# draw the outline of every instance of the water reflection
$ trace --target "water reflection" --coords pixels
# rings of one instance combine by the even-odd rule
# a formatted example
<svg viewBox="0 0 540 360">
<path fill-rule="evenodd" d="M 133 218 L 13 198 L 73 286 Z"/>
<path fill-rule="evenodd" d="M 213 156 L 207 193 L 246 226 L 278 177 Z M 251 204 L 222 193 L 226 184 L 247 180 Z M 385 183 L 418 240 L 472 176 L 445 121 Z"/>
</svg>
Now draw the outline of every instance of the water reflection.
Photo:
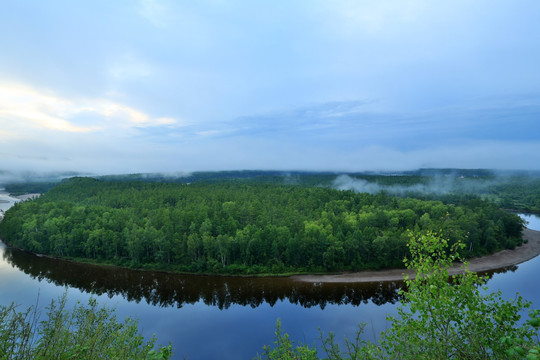
<svg viewBox="0 0 540 360">
<path fill-rule="evenodd" d="M 143 300 L 152 305 L 163 307 L 181 307 L 185 304 L 194 304 L 202 300 L 206 305 L 226 309 L 235 304 L 256 308 L 265 302 L 273 306 L 276 302 L 287 300 L 291 303 L 308 308 L 318 306 L 323 308 L 328 304 L 345 304 L 358 305 L 370 301 L 378 305 L 400 301 L 398 292 L 401 282 L 391 282 L 352 284 L 310 283 L 297 282 L 287 278 L 250 278 L 183 275 L 146 271 L 137 271 L 77 263 L 39 256 L 19 250 L 2 246 L 4 261 L 40 281 L 45 280 L 59 286 L 67 286 L 74 287 L 86 292 L 109 296 L 122 295 L 126 300 L 139 302 Z"/>
<path fill-rule="evenodd" d="M 193 275 L 185 275 L 148 271 L 138 271 L 78 263 L 50 258 L 7 247 L 1 244 L 0 251 L 5 262 L 40 281 L 44 280 L 62 287 L 69 286 L 90 293 L 112 297 L 119 294 L 129 301 L 144 301 L 149 304 L 162 307 L 181 307 L 185 304 L 194 304 L 201 301 L 206 305 L 226 309 L 235 304 L 256 308 L 265 302 L 274 307 L 275 302 L 287 300 L 291 303 L 307 308 L 319 306 L 323 310 L 327 304 L 344 305 L 359 305 L 370 301 L 377 305 L 388 303 L 394 304 L 400 300 L 398 290 L 403 286 L 403 282 L 355 283 L 307 283 L 294 281 L 288 278 L 251 278 Z M 490 279 L 494 274 L 515 271 L 518 266 L 512 266 L 483 273 Z"/>
</svg>

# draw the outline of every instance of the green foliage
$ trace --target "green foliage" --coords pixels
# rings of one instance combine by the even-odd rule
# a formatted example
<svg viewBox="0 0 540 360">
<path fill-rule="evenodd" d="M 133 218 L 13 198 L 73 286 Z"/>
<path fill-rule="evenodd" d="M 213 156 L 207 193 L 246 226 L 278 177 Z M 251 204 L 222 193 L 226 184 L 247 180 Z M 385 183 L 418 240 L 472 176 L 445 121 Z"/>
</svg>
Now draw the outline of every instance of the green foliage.
<svg viewBox="0 0 540 360">
<path fill-rule="evenodd" d="M 430 230 L 438 229 L 443 221 L 443 233 L 453 243 L 461 241 L 466 243 L 465 256 L 476 256 L 521 244 L 522 219 L 499 209 L 495 205 L 472 197 L 450 203 L 334 190 L 329 188 L 253 183 L 222 182 L 183 184 L 101 181 L 87 178 L 73 178 L 52 189 L 38 199 L 17 204 L 8 210 L 0 226 L 0 237 L 9 244 L 34 252 L 69 258 L 84 258 L 124 266 L 191 272 L 242 274 L 320 272 L 400 267 L 404 256 L 408 255 L 406 229 Z"/>
<path fill-rule="evenodd" d="M 488 194 L 501 206 L 508 209 L 513 209 L 525 212 L 540 214 L 540 180 L 538 177 L 534 178 L 521 176 L 522 177 L 512 177 L 501 183 L 493 186 L 488 189 Z"/>
<path fill-rule="evenodd" d="M 66 293 L 57 301 L 52 301 L 48 307 L 45 319 L 41 320 L 37 305 L 21 311 L 14 304 L 0 307 L 0 359 L 32 360 L 47 359 L 115 359 L 119 360 L 144 359 L 150 360 L 169 359 L 172 353 L 172 346 L 154 348 L 155 338 L 145 342 L 138 329 L 138 323 L 129 318 L 122 322 L 118 322 L 114 310 L 98 306 L 95 299 L 91 298 L 86 306 L 79 303 L 71 310 L 67 308 L 67 297 Z"/>
<path fill-rule="evenodd" d="M 501 339 L 521 339 L 524 351 L 531 343 L 534 333 L 530 326 L 519 326 L 520 312 L 530 305 L 518 295 L 512 300 L 504 300 L 500 291 L 490 293 L 484 285 L 486 279 L 464 269 L 464 274 L 453 276 L 450 282 L 448 269 L 452 262 L 458 260 L 458 251 L 462 244 L 450 246 L 447 240 L 429 232 L 422 235 L 411 235 L 409 246 L 412 257 L 404 262 L 408 268 L 416 270 L 416 279 L 406 279 L 406 291 L 403 291 L 403 300 L 408 305 L 398 308 L 398 318 L 389 318 L 393 325 L 383 336 L 381 345 L 386 353 L 397 359 L 502 359 L 507 357 L 508 344 Z"/>
<path fill-rule="evenodd" d="M 24 182 L 22 183 L 14 183 L 5 185 L 5 190 L 12 195 L 21 195 L 29 193 L 43 193 L 49 190 L 58 184 L 58 182 Z"/>
<path fill-rule="evenodd" d="M 289 335 L 282 332 L 280 319 L 278 319 L 276 326 L 274 347 L 264 346 L 264 351 L 263 355 L 265 359 L 278 360 L 311 360 L 318 359 L 317 354 L 317 349 L 304 344 L 295 345 L 293 341 L 291 341 Z M 262 357 L 258 355 L 257 359 L 262 359 Z"/>
<path fill-rule="evenodd" d="M 354 342 L 346 342 L 345 350 L 341 352 L 332 334 L 325 338 L 321 336 L 321 346 L 328 359 L 514 359 L 526 359 L 531 360 L 540 358 L 538 331 L 540 326 L 540 310 L 530 311 L 529 320 L 520 326 L 519 322 L 522 311 L 531 305 L 516 294 L 516 299 L 504 300 L 500 292 L 489 292 L 485 285 L 486 279 L 466 270 L 465 264 L 463 273 L 450 278 L 448 271 L 450 265 L 459 258 L 459 249 L 463 247 L 462 243 L 450 244 L 446 239 L 431 232 L 420 234 L 410 233 L 409 238 L 410 257 L 404 261 L 406 266 L 416 272 L 416 277 L 406 279 L 406 289 L 402 291 L 404 304 L 398 308 L 398 317 L 389 317 L 392 326 L 382 334 L 379 344 L 369 344 L 359 340 L 362 328 L 358 331 Z M 311 349 L 301 345 L 302 353 L 296 350 L 287 334 L 282 333 L 278 323 L 276 348 L 265 348 L 265 359 L 313 359 L 302 354 L 317 354 L 315 346 Z"/>
</svg>

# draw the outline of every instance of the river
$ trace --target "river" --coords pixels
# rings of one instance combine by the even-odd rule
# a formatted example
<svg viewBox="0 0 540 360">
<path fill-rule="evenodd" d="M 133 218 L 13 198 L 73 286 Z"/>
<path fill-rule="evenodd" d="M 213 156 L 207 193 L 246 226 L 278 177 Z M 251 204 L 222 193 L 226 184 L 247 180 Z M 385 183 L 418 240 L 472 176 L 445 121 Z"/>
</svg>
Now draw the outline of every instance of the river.
<svg viewBox="0 0 540 360">
<path fill-rule="evenodd" d="M 7 211 L 13 204 L 19 201 L 19 200 L 10 196 L 9 195 L 9 194 L 5 192 L 4 188 L 0 188 L 0 217 L 2 216 L 3 212 Z"/>
<path fill-rule="evenodd" d="M 70 301 L 86 302 L 92 293 L 102 305 L 115 307 L 120 318 L 127 316 L 138 318 L 145 337 L 155 334 L 161 344 L 173 343 L 176 359 L 249 359 L 262 352 L 263 345 L 273 343 L 276 319 L 281 318 L 283 328 L 294 339 L 313 345 L 319 337 L 318 328 L 335 333 L 337 339 L 353 336 L 360 321 L 367 324 L 364 338 L 372 340 L 389 325 L 385 319 L 388 314 L 395 314 L 398 302 L 397 283 L 339 284 L 312 284 L 295 282 L 287 278 L 246 278 L 178 275 L 156 272 L 143 272 L 80 264 L 40 257 L 10 248 L 0 243 L 0 304 L 9 304 L 12 300 L 24 307 L 34 305 L 39 295 L 39 306 L 46 306 L 51 299 L 57 298 L 67 289 Z M 537 285 L 540 272 L 540 256 L 502 272 L 495 272 L 487 284 L 491 290 L 501 289 L 505 297 L 514 298 L 516 291 L 533 303 L 533 308 L 540 308 L 540 289 Z M 540 217 L 521 215 L 529 222 L 529 228 L 540 230 Z"/>
</svg>

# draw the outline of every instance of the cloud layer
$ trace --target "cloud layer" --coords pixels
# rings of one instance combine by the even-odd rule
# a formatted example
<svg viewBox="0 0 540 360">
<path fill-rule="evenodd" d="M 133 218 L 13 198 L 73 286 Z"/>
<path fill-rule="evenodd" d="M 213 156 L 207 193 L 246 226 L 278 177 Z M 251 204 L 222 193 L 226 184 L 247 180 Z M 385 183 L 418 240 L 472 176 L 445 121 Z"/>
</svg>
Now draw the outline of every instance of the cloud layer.
<svg viewBox="0 0 540 360">
<path fill-rule="evenodd" d="M 433 2 L 421 0 L 403 2 L 385 1 L 352 1 L 246 2 L 142 0 L 138 2 L 115 2 L 97 1 L 86 4 L 71 2 L 11 2 L 0 15 L 2 56 L 0 62 L 0 167 L 17 169 L 72 170 L 95 172 L 174 171 L 225 169 L 385 170 L 424 167 L 482 167 L 520 169 L 540 169 L 540 32 L 535 15 L 540 9 L 538 1 L 520 0 L 511 3 L 480 1 Z"/>
</svg>

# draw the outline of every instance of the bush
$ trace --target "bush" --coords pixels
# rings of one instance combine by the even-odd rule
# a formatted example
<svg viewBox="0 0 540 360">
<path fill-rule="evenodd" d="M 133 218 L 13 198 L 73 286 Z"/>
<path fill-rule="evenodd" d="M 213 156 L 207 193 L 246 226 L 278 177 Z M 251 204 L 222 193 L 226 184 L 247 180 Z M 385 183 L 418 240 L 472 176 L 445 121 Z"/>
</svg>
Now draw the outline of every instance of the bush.
<svg viewBox="0 0 540 360">
<path fill-rule="evenodd" d="M 65 292 L 57 301 L 53 300 L 47 308 L 46 318 L 40 321 L 41 316 L 36 305 L 24 310 L 18 310 L 16 305 L 0 306 L 0 359 L 9 359 L 29 360 L 38 359 L 115 359 L 119 360 L 146 359 L 153 360 L 170 358 L 172 346 L 154 348 L 155 337 L 145 343 L 143 336 L 139 333 L 137 321 L 129 318 L 122 322 L 118 322 L 114 310 L 103 307 L 98 307 L 97 302 L 94 298 L 90 299 L 87 306 L 77 303 L 71 311 L 66 308 L 67 296 Z"/>
<path fill-rule="evenodd" d="M 489 293 L 484 285 L 487 279 L 468 271 L 465 264 L 463 273 L 450 278 L 448 270 L 453 262 L 459 260 L 458 254 L 463 245 L 459 243 L 449 247 L 448 240 L 429 232 L 424 234 L 409 234 L 410 259 L 404 261 L 407 268 L 415 270 L 416 276 L 412 279 L 406 278 L 406 290 L 401 290 L 403 304 L 398 309 L 398 317 L 388 317 L 392 327 L 381 334 L 381 341 L 377 344 L 363 342 L 360 337 L 363 327 L 358 332 L 355 341 L 345 341 L 345 349 L 341 350 L 331 333 L 328 337 L 321 336 L 321 348 L 329 359 L 481 359 L 517 359 L 540 360 L 540 351 L 538 333 L 540 325 L 540 310 L 530 311 L 529 320 L 520 326 L 521 312 L 531 305 L 517 294 L 514 300 L 504 300 L 500 291 Z M 317 348 L 301 344 L 297 345 L 282 332 L 278 321 L 275 347 L 264 347 L 264 359 L 318 359 Z"/>
</svg>

